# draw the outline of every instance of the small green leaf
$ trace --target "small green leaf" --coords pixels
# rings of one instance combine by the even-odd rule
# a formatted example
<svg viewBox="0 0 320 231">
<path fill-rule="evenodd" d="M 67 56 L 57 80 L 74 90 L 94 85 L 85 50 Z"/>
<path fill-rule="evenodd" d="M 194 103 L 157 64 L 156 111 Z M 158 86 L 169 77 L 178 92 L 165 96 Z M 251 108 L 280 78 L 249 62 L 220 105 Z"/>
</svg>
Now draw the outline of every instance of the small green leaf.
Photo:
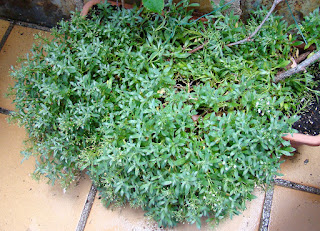
<svg viewBox="0 0 320 231">
<path fill-rule="evenodd" d="M 291 45 L 296 46 L 298 46 L 304 43 L 301 41 L 296 41 Z"/>
<path fill-rule="evenodd" d="M 175 167 L 176 166 L 179 166 L 184 164 L 186 161 L 186 159 L 185 158 L 181 158 L 177 160 L 174 162 Z"/>
<path fill-rule="evenodd" d="M 143 0 L 143 5 L 150 10 L 157 13 L 161 13 L 161 12 L 164 8 L 164 0 Z"/>
<path fill-rule="evenodd" d="M 165 181 L 161 184 L 164 186 L 166 186 L 172 184 L 172 181 Z"/>
<path fill-rule="evenodd" d="M 279 68 L 283 68 L 287 66 L 290 62 L 290 60 L 285 60 L 283 61 L 275 67 L 274 68 L 274 69 Z"/>
<path fill-rule="evenodd" d="M 176 53 L 175 52 L 174 57 L 179 58 L 186 58 L 190 56 L 192 54 L 185 52 L 187 53 Z"/>
</svg>

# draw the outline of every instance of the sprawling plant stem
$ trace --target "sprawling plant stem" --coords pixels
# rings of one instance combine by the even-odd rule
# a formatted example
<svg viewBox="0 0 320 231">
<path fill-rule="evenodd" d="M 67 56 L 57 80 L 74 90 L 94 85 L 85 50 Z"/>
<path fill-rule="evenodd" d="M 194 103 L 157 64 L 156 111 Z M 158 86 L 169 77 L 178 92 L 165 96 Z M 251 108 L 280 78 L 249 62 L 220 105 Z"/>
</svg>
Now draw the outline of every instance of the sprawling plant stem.
<svg viewBox="0 0 320 231">
<path fill-rule="evenodd" d="M 267 20 L 273 12 L 275 8 L 279 3 L 283 1 L 284 0 L 275 0 L 272 5 L 268 13 L 260 24 L 251 35 L 246 38 L 242 40 L 232 43 L 226 45 L 229 47 L 236 45 L 237 45 L 250 41 L 252 41 L 252 38 L 256 35 Z"/>
<path fill-rule="evenodd" d="M 278 82 L 287 78 L 302 71 L 306 71 L 305 67 L 306 68 L 307 67 L 318 60 L 319 58 L 320 60 L 320 51 L 317 52 L 309 58 L 304 61 L 300 64 L 293 68 L 289 69 L 289 70 L 279 74 L 275 76 L 274 82 L 278 83 Z"/>
<path fill-rule="evenodd" d="M 275 0 L 268 13 L 260 24 L 255 30 L 254 32 L 244 39 L 243 39 L 239 41 L 227 44 L 226 46 L 230 47 L 233 46 L 237 45 L 250 41 L 252 41 L 252 39 L 258 32 L 270 16 L 274 10 L 277 5 L 284 0 Z M 209 41 L 205 41 L 203 44 L 190 51 L 187 52 L 189 53 L 193 53 L 202 49 L 208 42 Z"/>
</svg>

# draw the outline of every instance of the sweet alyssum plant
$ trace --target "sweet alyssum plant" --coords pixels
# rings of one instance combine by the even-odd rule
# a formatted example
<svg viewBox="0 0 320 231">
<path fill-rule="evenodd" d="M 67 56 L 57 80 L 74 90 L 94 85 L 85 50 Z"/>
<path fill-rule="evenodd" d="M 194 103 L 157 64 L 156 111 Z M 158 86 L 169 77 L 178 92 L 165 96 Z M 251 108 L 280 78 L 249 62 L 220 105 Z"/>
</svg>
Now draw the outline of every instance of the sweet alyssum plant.
<svg viewBox="0 0 320 231">
<path fill-rule="evenodd" d="M 200 228 L 202 216 L 218 220 L 238 213 L 245 208 L 245 202 L 253 198 L 252 193 L 255 186 L 269 184 L 277 173 L 282 155 L 289 155 L 293 149 L 281 137 L 282 133 L 292 132 L 291 125 L 298 119 L 294 114 L 299 110 L 302 97 L 305 103 L 308 96 L 307 89 L 311 87 L 310 74 L 276 84 L 272 82 L 274 75 L 289 63 L 289 55 L 293 38 L 288 36 L 289 26 L 278 17 L 272 16 L 252 42 L 230 48 L 224 45 L 245 38 L 259 23 L 266 11 L 257 12 L 247 25 L 242 23 L 238 16 L 217 14 L 208 16 L 208 23 L 199 22 L 190 23 L 191 13 L 180 7 L 170 3 L 167 11 L 162 15 L 145 12 L 143 8 L 138 10 L 118 10 L 105 3 L 92 13 L 90 19 L 85 19 L 75 14 L 69 22 L 61 22 L 59 27 L 52 32 L 53 41 L 39 37 L 40 44 L 34 47 L 31 54 L 13 74 L 16 84 L 12 91 L 15 96 L 16 112 L 13 116 L 26 128 L 29 136 L 29 148 L 23 152 L 26 158 L 32 155 L 36 156 L 37 162 L 34 174 L 37 178 L 44 174 L 51 181 L 59 180 L 66 187 L 80 171 L 86 170 L 98 188 L 106 205 L 124 204 L 128 202 L 133 206 L 140 206 L 162 226 L 173 226 L 182 221 L 196 223 Z M 187 53 L 205 41 L 209 41 L 203 49 L 193 53 Z"/>
</svg>

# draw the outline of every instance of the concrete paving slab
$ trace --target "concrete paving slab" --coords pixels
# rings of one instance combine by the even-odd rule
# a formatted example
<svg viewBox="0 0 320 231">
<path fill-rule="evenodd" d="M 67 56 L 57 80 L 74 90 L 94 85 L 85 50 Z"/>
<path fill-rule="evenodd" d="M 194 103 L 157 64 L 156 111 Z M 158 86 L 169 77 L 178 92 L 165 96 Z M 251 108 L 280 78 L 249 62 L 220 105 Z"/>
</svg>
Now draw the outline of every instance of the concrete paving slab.
<svg viewBox="0 0 320 231">
<path fill-rule="evenodd" d="M 10 24 L 8 21 L 2 20 L 0 18 L 0 42 L 3 37 Z"/>
<path fill-rule="evenodd" d="M 11 66 L 17 66 L 17 57 L 25 57 L 26 54 L 29 53 L 33 43 L 35 42 L 34 38 L 34 34 L 39 33 L 49 36 L 49 33 L 34 29 L 25 27 L 18 26 L 16 25 L 12 30 L 5 44 L 0 53 L 0 107 L 5 108 L 10 110 L 14 110 L 14 106 L 12 103 L 12 99 L 5 98 L 4 96 L 9 86 L 13 86 L 14 82 L 11 78 L 9 73 L 11 69 Z"/>
<path fill-rule="evenodd" d="M 0 186 L 0 199 L 1 203 L 0 218 L 0 231 L 39 231 L 66 231 L 75 230 L 85 201 L 91 185 L 91 182 L 86 175 L 76 184 L 74 184 L 65 192 L 58 184 L 54 186 L 48 185 L 45 180 L 38 182 L 32 179 L 30 175 L 33 172 L 35 163 L 33 157 L 25 161 L 21 164 L 22 156 L 20 153 L 23 147 L 22 141 L 27 137 L 24 129 L 20 128 L 16 125 L 9 125 L 6 120 L 7 116 L 0 114 L 0 161 L 1 165 L 0 172 L 1 177 Z"/>
<path fill-rule="evenodd" d="M 256 188 L 254 192 L 254 194 L 257 198 L 253 199 L 252 201 L 248 201 L 246 205 L 247 209 L 237 216 L 235 216 L 230 220 L 231 219 L 226 219 L 220 223 L 217 227 L 215 227 L 214 231 L 258 231 L 259 229 L 260 222 L 260 218 L 262 213 L 263 205 L 265 197 L 265 191 L 261 189 L 257 188 Z"/>
<path fill-rule="evenodd" d="M 142 230 L 146 231 L 147 230 L 152 230 L 156 231 L 161 229 L 158 228 L 156 223 L 151 220 L 149 220 L 144 216 L 144 212 L 142 209 L 138 209 L 130 208 L 129 206 L 121 208 L 116 208 L 112 209 L 104 207 L 100 199 L 99 193 L 97 193 L 96 197 L 89 216 L 87 222 L 85 229 L 85 231 L 113 231 L 117 230 L 121 231 L 132 230 L 138 231 Z"/>
<path fill-rule="evenodd" d="M 160 230 L 173 231 L 190 231 L 199 230 L 194 223 L 193 225 L 187 224 L 180 224 L 176 227 L 172 229 L 160 229 L 155 222 L 149 219 L 144 216 L 144 211 L 140 209 L 133 209 L 128 206 L 124 208 L 117 208 L 113 210 L 104 207 L 99 199 L 99 195 L 97 195 L 90 214 L 85 231 L 108 231 L 119 230 L 127 231 L 131 230 L 140 231 L 156 231 Z M 247 209 L 241 214 L 230 219 L 228 218 L 224 220 L 217 226 L 213 228 L 208 224 L 204 223 L 206 219 L 203 219 L 203 224 L 201 231 L 211 230 L 216 231 L 257 231 L 259 228 L 260 219 L 265 193 L 261 189 L 256 189 L 254 194 L 257 198 L 247 203 Z"/>
<path fill-rule="evenodd" d="M 277 178 L 288 180 L 297 183 L 318 188 L 320 188 L 320 170 L 319 166 L 320 160 L 320 147 L 312 147 L 304 145 L 299 147 L 296 153 L 291 157 L 284 157 L 285 162 L 281 165 L 281 169 L 280 173 L 285 175 Z"/>
<path fill-rule="evenodd" d="M 313 194 L 299 191 L 278 186 L 275 186 L 274 191 L 272 207 L 271 212 L 271 221 L 269 225 L 269 230 L 274 231 L 300 231 L 305 230 L 312 231 L 316 231 L 320 230 L 320 196 Z"/>
</svg>

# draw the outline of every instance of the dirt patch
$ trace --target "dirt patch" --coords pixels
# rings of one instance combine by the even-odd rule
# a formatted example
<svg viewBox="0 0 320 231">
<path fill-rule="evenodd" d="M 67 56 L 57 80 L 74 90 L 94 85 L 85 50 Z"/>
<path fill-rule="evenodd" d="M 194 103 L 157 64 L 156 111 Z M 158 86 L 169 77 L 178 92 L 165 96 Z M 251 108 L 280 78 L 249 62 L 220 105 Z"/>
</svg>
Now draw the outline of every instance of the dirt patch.
<svg viewBox="0 0 320 231">
<path fill-rule="evenodd" d="M 295 124 L 294 122 L 293 128 L 297 129 L 300 133 L 312 135 L 316 135 L 320 134 L 320 103 L 318 102 L 313 102 L 308 108 L 306 111 L 299 115 L 302 117 Z"/>
<path fill-rule="evenodd" d="M 294 122 L 293 128 L 297 129 L 300 133 L 311 135 L 316 135 L 320 134 L 320 97 L 315 96 L 315 100 L 311 103 L 309 107 L 306 108 L 303 112 L 299 114 L 300 118 L 295 124 Z M 320 62 L 318 62 L 314 64 L 309 68 L 312 73 L 313 73 L 314 77 L 314 81 L 318 83 L 313 90 L 320 91 Z"/>
</svg>

